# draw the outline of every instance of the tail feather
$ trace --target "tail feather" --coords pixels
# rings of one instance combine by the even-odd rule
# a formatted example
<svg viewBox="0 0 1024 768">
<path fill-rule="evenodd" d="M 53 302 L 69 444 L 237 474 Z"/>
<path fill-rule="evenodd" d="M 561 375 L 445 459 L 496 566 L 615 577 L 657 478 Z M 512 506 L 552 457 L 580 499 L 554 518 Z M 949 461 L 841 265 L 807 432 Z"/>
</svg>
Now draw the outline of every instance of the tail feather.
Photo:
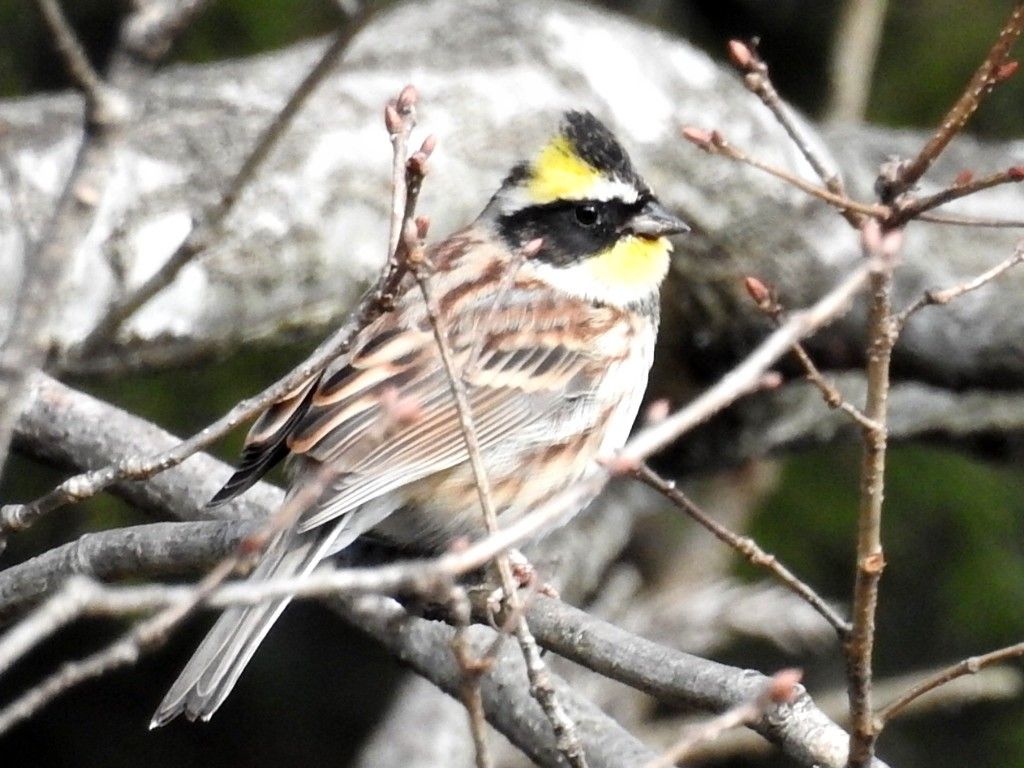
<svg viewBox="0 0 1024 768">
<path fill-rule="evenodd" d="M 284 598 L 269 603 L 252 606 L 230 608 L 225 611 L 193 655 L 158 707 L 150 724 L 150 728 L 162 726 L 182 713 L 190 720 L 208 720 L 225 700 L 260 643 L 292 598 Z M 271 546 L 252 576 L 253 580 L 266 580 L 308 574 L 324 558 L 346 528 L 348 519 L 343 518 L 337 525 L 299 536 L 293 531 L 284 532 Z"/>
</svg>

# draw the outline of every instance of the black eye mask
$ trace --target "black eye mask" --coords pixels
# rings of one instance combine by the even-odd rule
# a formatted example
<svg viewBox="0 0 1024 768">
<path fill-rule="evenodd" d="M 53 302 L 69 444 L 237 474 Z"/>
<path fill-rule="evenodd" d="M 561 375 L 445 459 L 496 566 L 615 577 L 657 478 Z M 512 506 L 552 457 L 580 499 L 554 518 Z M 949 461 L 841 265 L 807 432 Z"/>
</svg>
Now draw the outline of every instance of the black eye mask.
<svg viewBox="0 0 1024 768">
<path fill-rule="evenodd" d="M 634 204 L 615 199 L 606 201 L 595 200 L 557 201 L 541 205 L 531 206 L 499 218 L 498 231 L 511 248 L 519 248 L 534 239 L 541 238 L 544 244 L 534 258 L 559 266 L 568 265 L 611 248 L 620 238 L 626 225 L 644 206 L 646 198 L 642 196 Z"/>
</svg>

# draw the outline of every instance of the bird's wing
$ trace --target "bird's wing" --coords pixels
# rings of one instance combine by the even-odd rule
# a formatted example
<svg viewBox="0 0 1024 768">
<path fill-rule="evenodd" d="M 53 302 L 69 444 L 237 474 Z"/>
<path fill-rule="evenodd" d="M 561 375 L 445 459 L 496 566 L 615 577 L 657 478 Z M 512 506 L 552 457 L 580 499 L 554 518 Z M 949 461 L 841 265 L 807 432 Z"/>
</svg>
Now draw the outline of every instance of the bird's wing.
<svg viewBox="0 0 1024 768">
<path fill-rule="evenodd" d="M 288 449 L 329 468 L 334 479 L 320 501 L 303 515 L 301 530 L 312 529 L 396 488 L 464 463 L 468 456 L 455 402 L 434 338 L 422 318 L 413 326 L 397 327 L 399 314 L 382 317 L 356 354 L 324 376 L 303 415 L 288 437 Z M 580 336 L 579 320 L 605 311 L 585 304 L 572 308 L 536 285 L 527 290 L 511 287 L 498 307 L 491 300 L 474 301 L 453 318 L 448 337 L 456 368 L 460 370 L 481 449 L 485 452 L 500 443 L 513 449 L 590 430 L 593 426 L 586 403 L 610 363 L 610 356 L 594 349 L 586 335 Z M 629 352 L 623 347 L 615 356 Z"/>
<path fill-rule="evenodd" d="M 288 449 L 285 443 L 288 435 L 308 408 L 317 384 L 321 377 L 319 373 L 310 377 L 268 407 L 253 425 L 246 437 L 239 466 L 227 482 L 207 504 L 212 507 L 222 504 L 249 489 L 272 468 L 288 455 Z"/>
<path fill-rule="evenodd" d="M 226 500 L 249 487 L 289 452 L 306 458 L 302 465 L 327 468 L 332 479 L 321 498 L 302 516 L 302 530 L 316 527 L 392 490 L 465 462 L 467 454 L 454 401 L 417 285 L 408 279 L 398 305 L 359 332 L 350 352 L 279 400 L 255 423 L 247 438 L 241 466 L 214 501 Z M 610 364 L 629 355 L 630 338 L 620 310 L 571 299 L 519 271 L 513 278 L 493 247 L 457 235 L 432 256 L 438 269 L 431 278 L 440 316 L 464 384 L 481 446 L 484 451 L 506 440 L 509 447 L 554 439 L 560 430 L 568 437 L 590 430 L 598 415 L 584 406 Z"/>
</svg>

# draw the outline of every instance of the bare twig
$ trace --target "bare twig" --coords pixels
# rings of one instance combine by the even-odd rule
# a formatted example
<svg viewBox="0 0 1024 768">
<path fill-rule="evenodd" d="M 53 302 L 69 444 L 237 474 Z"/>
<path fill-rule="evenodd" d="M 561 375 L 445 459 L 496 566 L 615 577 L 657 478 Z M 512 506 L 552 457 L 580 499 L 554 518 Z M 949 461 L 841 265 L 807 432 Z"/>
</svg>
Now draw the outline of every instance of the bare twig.
<svg viewBox="0 0 1024 768">
<path fill-rule="evenodd" d="M 26 378 L 44 363 L 49 350 L 52 318 L 62 299 L 62 288 L 76 249 L 91 221 L 91 212 L 102 198 L 118 127 L 130 114 L 128 101 L 100 78 L 89 62 L 61 10 L 57 0 L 38 0 L 39 7 L 76 86 L 83 92 L 85 99 L 85 131 L 59 199 L 45 228 L 32 248 L 25 251 L 23 275 L 13 318 L 0 352 L 0 471 L 5 463 L 13 426 L 21 407 Z"/>
<path fill-rule="evenodd" d="M 865 254 L 872 264 L 867 337 L 869 341 L 867 368 L 868 389 L 864 413 L 877 427 L 863 429 L 863 447 L 858 518 L 857 559 L 852 615 L 853 628 L 846 640 L 845 647 L 852 727 L 849 762 L 850 768 L 861 768 L 871 763 L 877 734 L 872 719 L 872 662 L 875 634 L 875 617 L 880 577 L 885 564 L 881 538 L 881 519 L 884 494 L 887 439 L 887 403 L 891 354 L 896 335 L 891 315 L 891 297 L 894 262 L 902 241 L 902 231 L 896 230 L 884 233 L 877 221 L 868 220 L 862 230 L 862 242 Z"/>
<path fill-rule="evenodd" d="M 829 120 L 850 122 L 863 121 L 867 105 L 887 8 L 887 0 L 846 0 L 833 41 L 833 50 L 830 60 L 830 72 L 831 90 L 827 115 Z"/>
<path fill-rule="evenodd" d="M 486 530 L 493 535 L 498 531 L 497 511 L 494 506 L 490 482 L 484 465 L 474 420 L 462 380 L 462 372 L 457 369 L 447 336 L 447 331 L 433 296 L 429 280 L 430 265 L 427 260 L 423 244 L 429 225 L 427 217 L 414 218 L 416 202 L 427 170 L 426 164 L 434 145 L 433 137 L 428 137 L 420 151 L 406 158 L 408 136 L 415 122 L 416 91 L 407 86 L 394 104 L 389 104 L 385 112 L 385 120 L 392 142 L 394 155 L 391 260 L 399 271 L 408 270 L 415 278 L 423 297 L 426 312 L 449 384 L 474 477 Z M 522 615 L 522 606 L 508 556 L 503 551 L 494 559 L 502 588 L 515 620 L 514 631 L 523 653 L 533 695 L 543 709 L 553 728 L 559 749 L 573 768 L 586 768 L 586 761 L 574 723 L 558 701 L 535 641 Z"/>
<path fill-rule="evenodd" d="M 804 370 L 806 379 L 820 391 L 824 400 L 829 407 L 844 412 L 856 423 L 865 429 L 874 429 L 878 426 L 865 416 L 863 412 L 846 399 L 832 381 L 825 377 L 801 343 L 797 341 L 792 350 Z M 777 326 L 781 324 L 785 315 L 784 308 L 780 302 L 775 289 L 756 278 L 747 276 L 744 282 L 748 293 L 761 311 L 769 317 Z"/>
<path fill-rule="evenodd" d="M 692 127 L 683 127 L 682 132 L 683 137 L 710 154 L 724 156 L 750 166 L 782 180 L 807 194 L 817 198 L 839 210 L 849 222 L 852 218 L 859 222 L 865 216 L 884 218 L 890 214 L 890 209 L 885 206 L 863 203 L 852 199 L 847 196 L 813 184 L 787 170 L 749 156 L 726 140 L 721 133 Z"/>
<path fill-rule="evenodd" d="M 495 560 L 505 598 L 513 615 L 520 614 L 514 625 L 514 632 L 523 653 L 531 686 L 531 693 L 543 709 L 553 728 L 558 746 L 568 763 L 575 768 L 586 768 L 587 762 L 574 723 L 558 700 L 539 649 L 526 621 L 521 614 L 523 609 L 507 554 L 502 553 Z M 486 527 L 490 535 L 498 531 L 497 511 L 494 506 L 490 484 L 481 453 L 471 409 L 462 382 L 462 375 L 456 368 L 444 328 L 424 268 L 423 255 L 417 255 L 416 245 L 410 245 L 410 267 L 420 287 L 436 342 L 449 382 L 474 476 Z M 414 227 L 411 236 L 417 236 Z"/>
<path fill-rule="evenodd" d="M 1003 261 L 975 277 L 959 284 L 942 290 L 928 290 L 922 296 L 899 312 L 894 315 L 893 319 L 897 334 L 903 329 L 911 316 L 922 309 L 929 306 L 944 305 L 965 294 L 976 290 L 986 285 L 1014 267 L 1024 261 L 1024 241 L 1020 241 L 1017 245 L 1012 255 Z"/>
<path fill-rule="evenodd" d="M 620 455 L 623 461 L 638 463 L 669 444 L 686 431 L 701 423 L 757 386 L 763 373 L 783 355 L 789 352 L 794 343 L 826 325 L 846 310 L 851 300 L 861 289 L 868 277 L 869 268 L 866 264 L 848 274 L 837 285 L 810 308 L 792 313 L 788 320 L 716 384 L 704 392 L 684 408 L 672 414 L 662 421 L 647 427 L 635 435 L 627 444 Z"/>
<path fill-rule="evenodd" d="M 229 181 L 215 204 L 197 217 L 189 234 L 157 271 L 130 293 L 114 301 L 74 352 L 78 356 L 88 355 L 113 338 L 127 318 L 173 281 L 182 269 L 210 246 L 218 236 L 221 225 L 233 209 L 237 201 L 286 131 L 307 99 L 332 70 L 351 40 L 368 17 L 365 4 L 359 16 L 343 26 L 265 129 L 235 175 Z"/>
<path fill-rule="evenodd" d="M 918 217 L 924 213 L 947 203 L 999 185 L 1019 183 L 1024 180 L 1024 166 L 1013 166 L 1003 171 L 977 179 L 971 179 L 963 183 L 957 183 L 932 195 L 921 197 L 912 197 L 895 204 L 890 218 L 886 222 L 888 226 L 895 227 Z"/>
<path fill-rule="evenodd" d="M 712 518 L 697 505 L 671 481 L 665 479 L 644 463 L 631 474 L 639 480 L 660 493 L 718 539 L 740 553 L 754 566 L 765 568 L 794 593 L 801 597 L 825 619 L 836 631 L 840 639 L 845 639 L 851 630 L 851 625 L 811 587 L 794 574 L 773 555 L 765 551 L 752 539 L 735 533 Z"/>
<path fill-rule="evenodd" d="M 796 687 L 803 675 L 799 670 L 784 670 L 775 674 L 766 685 L 763 691 L 756 696 L 729 709 L 715 717 L 687 730 L 680 739 L 655 760 L 649 762 L 645 768 L 671 768 L 681 761 L 699 744 L 715 740 L 726 731 L 743 726 L 750 726 L 763 718 L 767 710 L 775 705 L 792 701 L 796 694 Z"/>
<path fill-rule="evenodd" d="M 58 0 L 35 0 L 75 87 L 82 92 L 86 102 L 86 122 L 92 126 L 116 123 L 124 119 L 127 105 L 123 97 L 102 78 L 91 64 L 82 46 L 63 13 Z"/>
<path fill-rule="evenodd" d="M 882 194 L 883 200 L 891 200 L 908 190 L 923 176 L 952 139 L 961 131 L 983 100 L 1001 80 L 1010 74 L 1015 67 L 1009 65 L 1009 52 L 1024 28 L 1024 3 L 1016 2 L 1011 14 L 985 59 L 974 74 L 957 101 L 946 114 L 936 131 L 914 159 L 902 167 L 893 183 L 883 185 Z"/>
<path fill-rule="evenodd" d="M 998 663 L 1024 656 L 1024 643 L 1018 643 L 978 656 L 970 657 L 925 678 L 878 711 L 875 717 L 876 729 L 880 731 L 890 720 L 898 715 L 920 697 L 954 680 L 967 675 L 977 674 L 980 670 Z"/>
<path fill-rule="evenodd" d="M 814 148 L 810 140 L 797 125 L 779 96 L 770 78 L 767 65 L 759 55 L 756 43 L 746 44 L 738 40 L 732 40 L 729 44 L 730 59 L 745 73 L 744 86 L 757 96 L 773 115 L 831 194 L 838 198 L 847 198 L 845 188 L 838 170 L 829 168 Z M 863 217 L 854 209 L 848 207 L 839 209 L 853 226 L 859 226 Z"/>
<path fill-rule="evenodd" d="M 1000 219 L 967 216 L 955 214 L 922 213 L 916 217 L 918 221 L 922 221 L 935 224 L 957 226 L 986 228 L 1009 229 L 1024 228 L 1024 220 Z"/>
<path fill-rule="evenodd" d="M 453 591 L 452 606 L 452 617 L 455 624 L 455 632 L 452 642 L 452 649 L 461 672 L 462 682 L 460 689 L 460 697 L 467 712 L 470 730 L 474 745 L 476 768 L 493 768 L 494 762 L 491 756 L 487 738 L 486 719 L 482 696 L 480 677 L 491 668 L 491 660 L 485 661 L 474 657 L 468 636 L 467 628 L 471 620 L 471 608 L 464 590 L 456 587 Z M 494 645 L 496 650 L 497 644 L 496 638 Z"/>
<path fill-rule="evenodd" d="M 325 467 L 316 478 L 286 500 L 257 531 L 241 540 L 233 552 L 224 558 L 192 588 L 153 616 L 137 624 L 116 642 L 80 660 L 63 664 L 60 669 L 0 710 L 0 735 L 29 717 L 70 688 L 117 668 L 134 664 L 141 655 L 164 644 L 172 631 L 208 599 L 226 579 L 261 553 L 273 537 L 291 525 L 300 512 L 321 495 L 331 474 Z M 73 607 L 80 613 L 89 608 L 100 588 L 86 589 L 72 585 L 71 589 L 56 595 L 0 641 L 0 673 L 18 656 L 33 646 L 27 641 L 32 637 L 37 642 L 74 618 Z"/>
</svg>

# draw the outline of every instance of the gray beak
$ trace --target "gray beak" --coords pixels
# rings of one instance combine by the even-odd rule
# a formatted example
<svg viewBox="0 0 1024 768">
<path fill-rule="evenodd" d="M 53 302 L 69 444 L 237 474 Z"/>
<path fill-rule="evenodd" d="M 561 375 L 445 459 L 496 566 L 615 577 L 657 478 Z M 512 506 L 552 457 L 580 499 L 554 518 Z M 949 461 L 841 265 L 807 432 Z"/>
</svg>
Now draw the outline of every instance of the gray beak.
<svg viewBox="0 0 1024 768">
<path fill-rule="evenodd" d="M 652 238 L 689 232 L 691 227 L 669 211 L 657 200 L 651 198 L 637 214 L 630 219 L 626 226 L 627 230 L 635 235 Z"/>
</svg>

